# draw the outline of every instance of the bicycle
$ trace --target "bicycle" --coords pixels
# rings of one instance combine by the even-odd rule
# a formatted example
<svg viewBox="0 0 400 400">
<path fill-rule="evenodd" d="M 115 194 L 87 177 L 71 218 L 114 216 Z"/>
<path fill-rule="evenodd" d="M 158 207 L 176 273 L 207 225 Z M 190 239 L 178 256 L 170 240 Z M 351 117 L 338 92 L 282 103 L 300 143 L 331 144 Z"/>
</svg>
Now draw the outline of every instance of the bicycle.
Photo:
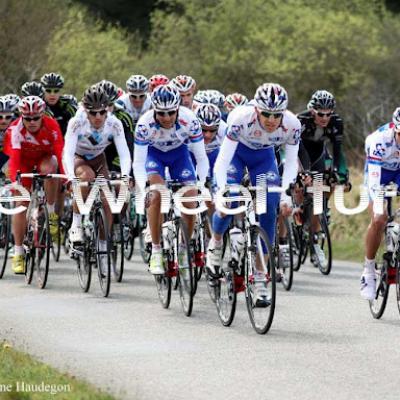
<svg viewBox="0 0 400 400">
<path fill-rule="evenodd" d="M 252 195 L 235 197 L 231 201 L 245 202 L 245 210 L 241 226 L 235 224 L 236 228 L 241 230 L 244 241 L 243 250 L 239 252 L 231 246 L 231 242 L 228 231 L 227 236 L 224 240 L 224 247 L 221 265 L 221 276 L 213 286 L 215 294 L 215 303 L 220 321 L 225 326 L 230 326 L 233 321 L 236 309 L 237 293 L 244 291 L 245 295 L 248 314 L 254 330 L 259 334 L 267 333 L 272 324 L 275 311 L 276 297 L 276 273 L 275 258 L 268 255 L 273 255 L 273 249 L 265 231 L 261 228 L 256 220 L 254 205 L 254 193 L 256 187 L 246 187 Z M 257 298 L 256 286 L 260 275 L 261 270 L 261 275 L 265 275 L 267 294 L 265 302 L 261 303 Z M 235 185 L 229 185 L 229 190 L 238 191 L 241 186 Z M 212 281 L 208 280 L 206 284 L 210 285 Z"/>
<path fill-rule="evenodd" d="M 384 251 L 376 265 L 376 273 L 377 277 L 376 288 L 376 294 L 374 300 L 369 300 L 369 305 L 372 316 L 376 319 L 380 319 L 384 313 L 387 303 L 389 291 L 391 285 L 396 285 L 396 293 L 398 309 L 400 313 L 400 245 L 399 240 L 400 224 L 394 220 L 400 217 L 400 208 L 394 213 L 392 213 L 392 199 L 388 198 L 387 206 L 388 214 L 388 218 L 384 235 Z M 400 195 L 399 191 L 396 195 Z"/>
<path fill-rule="evenodd" d="M 12 244 L 11 221 L 11 216 L 4 212 L 0 214 L 0 279 L 2 279 L 5 271 L 8 259 L 8 254 Z M 9 183 L 5 178 L 3 174 L 0 178 L 0 187 L 4 187 Z M 5 195 L 9 196 L 11 195 L 9 190 L 6 190 Z M 3 205 L 4 208 L 9 208 L 10 206 L 8 202 L 6 206 Z"/>
<path fill-rule="evenodd" d="M 298 251 L 297 262 L 294 266 L 294 270 L 298 271 L 301 265 L 305 263 L 308 253 L 310 254 L 310 259 L 314 266 L 318 268 L 323 275 L 327 275 L 331 272 L 332 264 L 332 249 L 329 229 L 326 215 L 327 201 L 323 196 L 323 205 L 324 209 L 323 213 L 317 216 L 320 227 L 320 232 L 313 232 L 314 200 L 314 195 L 307 190 L 308 186 L 304 185 L 304 181 L 308 176 L 314 179 L 316 174 L 312 172 L 308 171 L 303 173 L 298 174 L 295 184 L 291 184 L 288 191 L 291 195 L 296 184 L 301 191 L 304 197 L 303 203 L 299 210 L 294 209 L 295 219 L 295 223 L 292 223 L 293 233 L 293 242 L 296 246 L 296 253 Z M 329 170 L 323 177 L 323 182 L 333 183 L 333 178 Z"/>
<path fill-rule="evenodd" d="M 91 284 L 92 268 L 96 268 L 101 291 L 104 297 L 108 297 L 110 292 L 111 280 L 111 259 L 113 256 L 113 249 L 107 220 L 99 189 L 97 190 L 93 205 L 88 214 L 84 215 L 82 223 L 83 233 L 83 241 L 80 243 L 75 243 L 71 249 L 71 257 L 77 262 L 77 272 L 79 283 L 83 292 L 88 292 Z M 73 182 L 76 190 L 78 186 L 85 187 L 96 187 L 109 184 L 104 177 L 98 176 L 94 182 Z M 101 240 L 106 242 L 105 248 L 101 248 Z"/>
<path fill-rule="evenodd" d="M 36 271 L 37 284 L 40 289 L 44 289 L 46 285 L 48 277 L 51 245 L 51 238 L 49 224 L 49 219 L 46 197 L 44 187 L 44 181 L 47 179 L 59 178 L 63 179 L 68 178 L 64 175 L 60 174 L 23 173 L 17 172 L 17 181 L 19 184 L 22 178 L 28 178 L 32 179 L 32 186 L 31 199 L 26 216 L 27 220 L 27 225 L 26 232 L 24 237 L 23 244 L 25 251 L 25 279 L 27 284 L 31 284 L 35 269 Z"/>
<path fill-rule="evenodd" d="M 193 308 L 194 288 L 195 282 L 193 253 L 191 247 L 191 242 L 186 224 L 181 217 L 180 212 L 176 206 L 174 196 L 171 194 L 183 187 L 182 183 L 173 181 L 167 181 L 166 183 L 171 195 L 170 198 L 170 208 L 162 226 L 162 235 L 161 244 L 166 272 L 162 275 L 154 275 L 158 296 L 163 308 L 168 308 L 170 304 L 172 285 L 172 279 L 176 279 L 182 310 L 186 316 L 190 316 Z"/>
</svg>

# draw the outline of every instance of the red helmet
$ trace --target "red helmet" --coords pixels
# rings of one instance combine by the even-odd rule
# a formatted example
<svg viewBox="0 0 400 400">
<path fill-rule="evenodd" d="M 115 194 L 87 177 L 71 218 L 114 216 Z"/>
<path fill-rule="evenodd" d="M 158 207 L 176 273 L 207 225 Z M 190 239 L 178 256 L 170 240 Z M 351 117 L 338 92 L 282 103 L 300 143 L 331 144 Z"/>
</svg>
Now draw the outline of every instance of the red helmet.
<svg viewBox="0 0 400 400">
<path fill-rule="evenodd" d="M 20 114 L 24 116 L 31 115 L 36 115 L 41 114 L 45 111 L 46 105 L 46 104 L 42 99 L 37 96 L 29 96 L 22 98 L 21 101 L 20 100 L 18 107 Z"/>
<path fill-rule="evenodd" d="M 164 85 L 168 84 L 170 80 L 169 79 L 169 78 L 164 75 L 160 74 L 156 74 L 158 75 L 153 75 L 149 80 L 149 92 L 151 93 L 157 86 Z"/>
</svg>

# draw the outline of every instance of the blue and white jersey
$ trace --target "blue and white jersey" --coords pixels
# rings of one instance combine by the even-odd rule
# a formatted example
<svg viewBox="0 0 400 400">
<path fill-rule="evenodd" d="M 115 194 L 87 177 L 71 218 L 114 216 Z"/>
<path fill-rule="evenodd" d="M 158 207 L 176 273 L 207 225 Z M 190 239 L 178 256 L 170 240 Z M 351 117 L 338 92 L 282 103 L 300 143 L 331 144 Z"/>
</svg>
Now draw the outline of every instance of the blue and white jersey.
<svg viewBox="0 0 400 400">
<path fill-rule="evenodd" d="M 147 111 L 139 120 L 136 126 L 135 133 L 135 145 L 153 147 L 163 152 L 167 152 L 177 148 L 183 144 L 187 145 L 198 142 L 203 140 L 203 134 L 198 120 L 192 111 L 185 107 L 181 106 L 178 111 L 178 116 L 174 126 L 169 129 L 162 128 L 160 124 L 155 120 L 153 110 Z"/>
<path fill-rule="evenodd" d="M 391 122 L 384 125 L 368 136 L 365 141 L 365 149 L 368 165 L 378 165 L 382 168 L 393 171 L 400 169 L 400 144 L 396 143 L 394 131 L 394 124 Z"/>
<path fill-rule="evenodd" d="M 301 123 L 291 111 L 287 110 L 283 113 L 282 121 L 278 129 L 271 133 L 266 132 L 259 122 L 255 108 L 251 105 L 237 106 L 228 116 L 228 130 L 226 136 L 233 141 L 239 142 L 248 147 L 254 150 L 287 144 L 296 145 L 299 143 L 301 134 Z"/>
<path fill-rule="evenodd" d="M 207 154 L 208 153 L 210 153 L 220 148 L 222 142 L 227 130 L 227 124 L 222 120 L 221 119 L 219 126 L 218 131 L 216 135 L 213 140 L 209 143 L 205 144 Z"/>
<path fill-rule="evenodd" d="M 125 111 L 132 117 L 134 124 L 136 124 L 141 116 L 145 114 L 148 110 L 150 110 L 152 106 L 150 96 L 151 95 L 147 94 L 142 108 L 140 109 L 136 109 L 132 104 L 129 97 L 129 93 L 126 93 L 120 97 L 116 102 L 116 104 L 122 107 L 124 111 Z"/>
</svg>

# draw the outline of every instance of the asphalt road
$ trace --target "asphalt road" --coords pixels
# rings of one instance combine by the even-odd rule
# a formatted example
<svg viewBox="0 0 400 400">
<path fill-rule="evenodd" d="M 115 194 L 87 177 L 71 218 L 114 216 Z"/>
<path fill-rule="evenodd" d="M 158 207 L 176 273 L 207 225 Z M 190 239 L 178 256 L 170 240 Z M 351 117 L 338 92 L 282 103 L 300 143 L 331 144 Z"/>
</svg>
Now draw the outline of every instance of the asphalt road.
<svg viewBox="0 0 400 400">
<path fill-rule="evenodd" d="M 336 399 L 398 399 L 396 375 L 400 372 L 400 346 L 398 349 L 400 322 L 393 286 L 385 314 L 379 322 L 370 315 L 368 304 L 359 297 L 358 285 L 361 266 L 350 262 L 335 262 L 330 276 L 325 277 L 310 265 L 303 266 L 296 274 L 292 292 L 286 292 L 280 286 L 277 295 L 277 307 L 272 328 L 266 336 L 257 335 L 252 328 L 248 317 L 243 293 L 240 297 L 235 320 L 230 328 L 223 327 L 219 321 L 214 304 L 210 300 L 203 280 L 195 299 L 193 315 L 189 318 L 182 313 L 177 292 L 173 292 L 170 310 L 161 309 L 157 296 L 154 282 L 136 252 L 132 260 L 127 264 L 123 284 L 112 283 L 110 299 L 101 298 L 97 280 L 93 282 L 91 292 L 87 294 L 80 292 L 73 262 L 64 257 L 59 264 L 52 263 L 47 289 L 41 290 L 34 286 L 27 287 L 23 277 L 12 275 L 9 266 L 0 285 L 0 337 L 9 340 L 15 346 L 62 370 L 83 378 L 123 399 L 179 400 L 184 399 L 261 399 Z"/>
</svg>

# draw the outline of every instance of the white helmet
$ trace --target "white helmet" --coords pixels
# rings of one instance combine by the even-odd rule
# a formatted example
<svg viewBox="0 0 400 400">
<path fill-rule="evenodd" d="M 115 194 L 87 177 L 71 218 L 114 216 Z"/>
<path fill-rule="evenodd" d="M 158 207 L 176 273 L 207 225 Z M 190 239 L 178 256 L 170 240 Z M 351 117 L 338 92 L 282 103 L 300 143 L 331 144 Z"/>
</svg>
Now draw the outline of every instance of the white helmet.
<svg viewBox="0 0 400 400">
<path fill-rule="evenodd" d="M 394 112 L 392 117 L 392 121 L 395 126 L 395 130 L 398 131 L 400 131 L 400 107 L 398 107 Z"/>
<path fill-rule="evenodd" d="M 172 84 L 176 86 L 180 93 L 181 92 L 186 92 L 196 87 L 196 83 L 194 79 L 190 76 L 184 75 L 178 75 L 177 77 L 172 80 Z"/>
<path fill-rule="evenodd" d="M 126 81 L 126 85 L 128 92 L 147 92 L 149 86 L 149 82 L 147 78 L 145 76 L 141 75 L 133 75 Z"/>
<path fill-rule="evenodd" d="M 162 111 L 177 110 L 180 104 L 180 100 L 181 100 L 179 92 L 177 88 L 173 85 L 168 84 L 164 85 L 157 86 L 151 94 L 151 100 L 154 111 Z"/>
<path fill-rule="evenodd" d="M 225 106 L 227 110 L 231 111 L 238 106 L 247 104 L 248 100 L 246 96 L 240 93 L 233 93 L 228 95 L 227 95 L 225 99 Z"/>
<path fill-rule="evenodd" d="M 212 104 L 200 104 L 196 111 L 196 116 L 199 121 L 201 126 L 219 126 L 219 125 L 221 118 L 221 113 L 218 107 Z"/>
<path fill-rule="evenodd" d="M 31 115 L 36 115 L 44 113 L 46 106 L 46 104 L 40 97 L 36 96 L 28 96 L 21 99 L 18 105 L 18 107 L 20 114 L 24 116 Z"/>
<path fill-rule="evenodd" d="M 264 83 L 263 85 L 259 86 L 256 92 L 254 97 L 257 107 L 261 110 L 273 112 L 282 112 L 287 109 L 288 101 L 288 96 L 286 91 L 283 87 L 278 84 L 272 83 Z"/>
</svg>

